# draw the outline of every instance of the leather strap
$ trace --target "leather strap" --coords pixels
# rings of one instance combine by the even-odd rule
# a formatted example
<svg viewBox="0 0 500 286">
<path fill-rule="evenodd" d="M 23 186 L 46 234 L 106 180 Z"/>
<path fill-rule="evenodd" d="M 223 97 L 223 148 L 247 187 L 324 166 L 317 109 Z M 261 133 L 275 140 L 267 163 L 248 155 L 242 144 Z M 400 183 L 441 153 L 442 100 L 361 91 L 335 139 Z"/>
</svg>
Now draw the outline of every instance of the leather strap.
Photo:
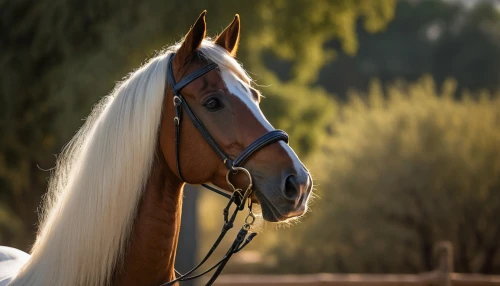
<svg viewBox="0 0 500 286">
<path fill-rule="evenodd" d="M 288 134 L 281 130 L 273 130 L 263 135 L 253 142 L 247 147 L 245 149 L 233 162 L 233 167 L 239 167 L 243 166 L 254 153 L 259 150 L 270 144 L 280 141 L 284 141 L 284 142 L 288 143 Z"/>
<path fill-rule="evenodd" d="M 185 112 L 191 120 L 192 122 L 207 142 L 216 153 L 221 159 L 223 161 L 229 160 L 227 156 L 226 155 L 217 144 L 206 128 L 196 115 L 194 113 L 189 106 L 186 101 L 181 98 L 180 101 L 181 101 L 181 105 Z"/>
<path fill-rule="evenodd" d="M 170 58 L 169 60 L 168 67 L 168 78 L 170 85 L 171 88 L 174 95 L 179 95 L 182 89 L 190 83 L 200 77 L 212 70 L 217 68 L 217 65 L 214 63 L 210 63 L 209 65 L 205 66 L 190 74 L 182 79 L 177 83 L 176 84 L 175 78 L 173 72 L 173 67 L 172 62 L 175 55 L 174 53 Z"/>
</svg>

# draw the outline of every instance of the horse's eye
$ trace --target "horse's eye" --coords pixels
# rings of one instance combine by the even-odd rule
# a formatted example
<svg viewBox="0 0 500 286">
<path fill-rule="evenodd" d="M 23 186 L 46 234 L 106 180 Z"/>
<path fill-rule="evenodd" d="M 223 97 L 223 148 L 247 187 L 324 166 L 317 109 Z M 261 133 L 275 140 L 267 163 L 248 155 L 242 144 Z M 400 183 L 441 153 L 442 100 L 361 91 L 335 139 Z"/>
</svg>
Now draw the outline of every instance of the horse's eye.
<svg viewBox="0 0 500 286">
<path fill-rule="evenodd" d="M 213 112 L 218 110 L 224 107 L 222 103 L 216 98 L 211 98 L 207 100 L 203 105 L 208 111 Z"/>
</svg>

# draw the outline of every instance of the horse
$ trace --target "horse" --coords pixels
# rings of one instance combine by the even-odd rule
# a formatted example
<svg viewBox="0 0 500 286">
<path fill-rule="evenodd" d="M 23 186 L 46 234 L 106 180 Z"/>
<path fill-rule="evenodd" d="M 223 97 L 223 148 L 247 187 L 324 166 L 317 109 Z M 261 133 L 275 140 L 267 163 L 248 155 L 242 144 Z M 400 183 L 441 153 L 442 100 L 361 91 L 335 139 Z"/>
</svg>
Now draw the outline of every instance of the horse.
<svg viewBox="0 0 500 286">
<path fill-rule="evenodd" d="M 0 247 L 0 285 L 23 285 L 63 286 L 72 285 L 173 285 L 189 277 L 185 274 L 177 274 L 174 267 L 180 227 L 183 190 L 184 184 L 213 184 L 209 188 L 230 198 L 225 211 L 225 223 L 220 237 L 230 228 L 237 212 L 248 208 L 249 213 L 231 249 L 221 261 L 209 270 L 217 268 L 217 276 L 231 255 L 249 243 L 253 237 L 252 226 L 255 216 L 252 211 L 252 204 L 260 204 L 263 220 L 274 222 L 288 221 L 306 213 L 313 184 L 310 173 L 287 143 L 288 135 L 283 131 L 275 130 L 262 113 L 259 106 L 261 95 L 252 85 L 251 78 L 235 58 L 240 38 L 240 20 L 239 15 L 213 40 L 206 35 L 206 11 L 203 11 L 182 41 L 163 50 L 119 83 L 113 91 L 97 103 L 87 120 L 58 156 L 55 169 L 51 176 L 41 212 L 39 229 L 30 255 L 16 249 Z M 227 210 L 235 205 L 233 215 L 229 216 Z M 215 274 L 208 284 L 217 279 Z"/>
</svg>

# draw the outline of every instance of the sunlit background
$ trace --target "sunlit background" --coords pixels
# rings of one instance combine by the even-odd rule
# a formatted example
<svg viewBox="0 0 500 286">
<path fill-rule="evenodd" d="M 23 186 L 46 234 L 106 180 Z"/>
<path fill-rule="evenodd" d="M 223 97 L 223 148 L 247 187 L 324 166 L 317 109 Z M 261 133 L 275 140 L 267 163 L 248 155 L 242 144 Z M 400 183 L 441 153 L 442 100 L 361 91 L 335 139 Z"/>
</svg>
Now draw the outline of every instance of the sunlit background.
<svg viewBox="0 0 500 286">
<path fill-rule="evenodd" d="M 239 13 L 242 21 L 239 60 L 250 73 L 264 96 L 261 109 L 275 127 L 286 130 L 290 134 L 291 145 L 310 169 L 316 182 L 316 197 L 308 214 L 298 223 L 288 227 L 265 225 L 246 251 L 236 255 L 223 273 L 295 274 L 320 273 L 424 273 L 437 268 L 436 244 L 447 240 L 452 247 L 453 271 L 463 273 L 500 274 L 500 16 L 498 1 L 349 0 L 279 1 L 112 0 L 94 1 L 40 0 L 0 1 L 0 243 L 28 251 L 36 233 L 37 209 L 45 191 L 50 170 L 55 164 L 55 156 L 81 125 L 95 103 L 113 89 L 115 83 L 161 49 L 180 40 L 202 10 L 206 9 L 209 35 L 215 36 Z M 222 226 L 223 197 L 190 186 L 186 191 L 178 268 L 185 271 L 208 250 Z M 221 256 L 230 244 L 228 240 L 216 254 Z"/>
</svg>

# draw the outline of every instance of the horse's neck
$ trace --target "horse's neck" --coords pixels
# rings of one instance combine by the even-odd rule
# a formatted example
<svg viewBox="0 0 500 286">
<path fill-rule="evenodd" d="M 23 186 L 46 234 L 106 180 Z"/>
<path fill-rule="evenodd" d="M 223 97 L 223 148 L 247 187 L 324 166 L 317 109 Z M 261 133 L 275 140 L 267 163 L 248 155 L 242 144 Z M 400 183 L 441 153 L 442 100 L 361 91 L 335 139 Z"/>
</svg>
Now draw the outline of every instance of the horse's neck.
<svg viewBox="0 0 500 286">
<path fill-rule="evenodd" d="M 155 160 L 150 177 L 142 197 L 134 224 L 127 253 L 122 270 L 118 270 L 115 279 L 116 285 L 146 285 L 156 286 L 175 278 L 174 265 L 179 234 L 182 204 L 182 192 L 183 184 L 177 179 L 166 165 Z"/>
</svg>

